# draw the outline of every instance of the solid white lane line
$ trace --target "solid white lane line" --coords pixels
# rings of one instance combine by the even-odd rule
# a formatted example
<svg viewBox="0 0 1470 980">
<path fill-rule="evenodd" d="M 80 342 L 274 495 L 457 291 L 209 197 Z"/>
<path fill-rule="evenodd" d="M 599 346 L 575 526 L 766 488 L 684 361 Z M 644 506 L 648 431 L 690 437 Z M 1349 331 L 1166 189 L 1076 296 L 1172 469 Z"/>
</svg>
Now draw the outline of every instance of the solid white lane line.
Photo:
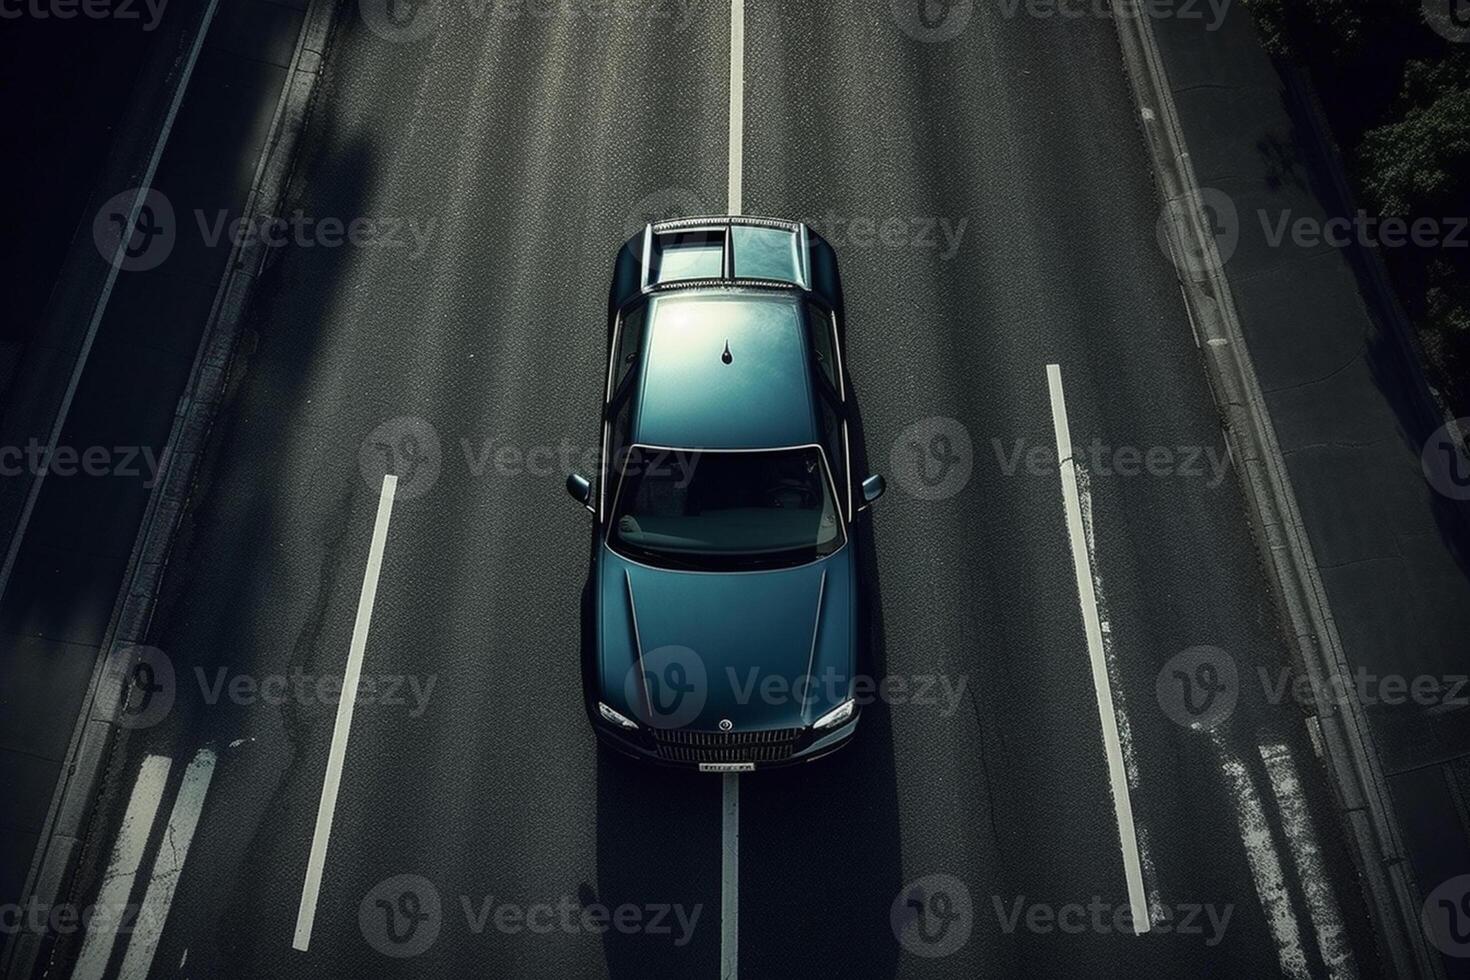
<svg viewBox="0 0 1470 980">
<path fill-rule="evenodd" d="M 134 926 L 118 976 L 120 980 L 146 980 L 186 861 L 216 764 L 216 753 L 208 747 L 199 750 L 185 772 L 168 821 L 164 839 L 153 867 L 145 896 Z"/>
<path fill-rule="evenodd" d="M 113 952 L 122 915 L 130 898 L 167 781 L 172 761 L 168 756 L 148 755 L 140 766 L 97 900 L 93 920 L 84 938 L 82 948 L 71 976 L 75 980 L 101 980 Z"/>
<path fill-rule="evenodd" d="M 738 870 L 739 848 L 739 775 L 727 772 L 722 778 L 722 870 L 721 893 L 721 980 L 736 980 L 738 973 Z"/>
<path fill-rule="evenodd" d="M 396 489 L 397 476 L 387 473 L 384 477 L 356 618 L 345 669 L 313 839 L 304 882 L 292 947 L 304 951 L 308 949 L 327 850 L 359 681 Z"/>
<path fill-rule="evenodd" d="M 1095 689 L 1128 893 L 1135 933 L 1140 935 L 1150 929 L 1150 913 L 1145 890 L 1119 730 L 1112 697 L 1089 552 L 1082 517 L 1075 462 L 1073 454 L 1059 365 L 1050 364 L 1047 371 L 1065 514 L 1093 680 Z"/>
<path fill-rule="evenodd" d="M 161 128 L 155 142 L 107 272 L 102 291 L 94 308 L 48 439 L 47 460 L 55 453 L 82 375 L 111 296 L 138 216 L 146 201 L 163 152 L 168 140 L 218 4 L 218 0 L 209 0 L 173 94 Z M 44 468 L 33 477 L 0 572 L 0 597 L 4 596 L 25 533 L 48 469 Z"/>
<path fill-rule="evenodd" d="M 1275 944 L 1282 977 L 1304 980 L 1310 975 L 1304 954 L 1300 930 L 1270 826 L 1259 795 L 1245 765 L 1228 750 L 1218 733 L 1211 734 L 1233 797 L 1238 825 L 1255 889 Z"/>
<path fill-rule="evenodd" d="M 743 59 L 744 39 L 744 0 L 731 0 L 730 60 L 729 140 L 728 214 L 737 215 L 742 213 L 744 73 Z"/>
<path fill-rule="evenodd" d="M 1303 790 L 1289 749 L 1284 743 L 1259 746 L 1281 817 L 1282 827 L 1304 895 L 1320 954 L 1331 978 L 1356 978 L 1358 973 L 1350 944 L 1346 941 L 1344 924 L 1321 854 Z"/>
<path fill-rule="evenodd" d="M 1095 567 L 1096 543 L 1091 491 L 1090 474 L 1084 469 L 1074 469 L 1079 497 L 1079 505 L 1090 563 L 1093 567 L 1093 582 L 1095 605 L 1098 612 L 1104 657 L 1113 694 L 1114 711 L 1130 793 L 1139 789 L 1140 779 L 1132 735 L 1126 695 L 1122 684 L 1120 663 L 1112 635 L 1108 600 L 1102 577 Z M 1165 914 L 1161 897 L 1157 886 L 1157 874 L 1150 852 L 1148 826 L 1138 823 L 1135 827 L 1141 870 L 1148 897 L 1151 924 L 1162 924 Z"/>
</svg>

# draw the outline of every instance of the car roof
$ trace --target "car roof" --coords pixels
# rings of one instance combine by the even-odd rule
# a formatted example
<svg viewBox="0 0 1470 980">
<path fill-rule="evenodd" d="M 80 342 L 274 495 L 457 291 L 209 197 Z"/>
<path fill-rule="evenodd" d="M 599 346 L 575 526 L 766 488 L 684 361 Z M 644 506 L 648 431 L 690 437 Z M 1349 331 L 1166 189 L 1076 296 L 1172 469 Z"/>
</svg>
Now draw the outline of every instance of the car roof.
<svg viewBox="0 0 1470 980">
<path fill-rule="evenodd" d="M 772 448 L 816 443 L 818 436 L 801 290 L 742 287 L 679 289 L 651 297 L 632 437 L 639 444 L 678 448 L 729 449 Z"/>
</svg>

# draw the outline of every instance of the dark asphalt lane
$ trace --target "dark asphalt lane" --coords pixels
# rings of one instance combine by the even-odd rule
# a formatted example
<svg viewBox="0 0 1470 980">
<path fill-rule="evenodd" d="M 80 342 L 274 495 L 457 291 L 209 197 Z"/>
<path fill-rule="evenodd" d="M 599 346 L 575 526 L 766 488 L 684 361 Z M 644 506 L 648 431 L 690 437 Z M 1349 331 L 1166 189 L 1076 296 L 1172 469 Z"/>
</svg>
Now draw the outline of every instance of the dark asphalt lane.
<svg viewBox="0 0 1470 980">
<path fill-rule="evenodd" d="M 895 494 L 874 522 L 882 585 L 886 670 L 900 677 L 937 672 L 971 679 L 968 709 L 947 719 L 913 704 L 893 707 L 888 728 L 896 774 L 902 879 L 943 872 L 967 882 L 976 906 L 975 937 L 964 951 L 934 963 L 905 958 L 903 973 L 1068 975 L 1079 964 L 1100 975 L 1271 975 L 1283 969 L 1242 838 L 1233 771 L 1240 764 L 1265 802 L 1309 969 L 1327 973 L 1319 948 L 1343 949 L 1315 931 L 1294 863 L 1259 747 L 1285 744 L 1299 772 L 1322 863 L 1346 933 L 1370 935 L 1326 787 L 1297 707 L 1266 703 L 1256 669 L 1275 675 L 1286 660 L 1232 475 L 1107 476 L 1117 458 L 1107 453 L 1090 470 L 1096 578 L 1115 655 L 1115 701 L 1131 722 L 1134 814 L 1146 847 L 1145 881 L 1154 908 L 1235 907 L 1220 945 L 1206 948 L 1205 937 L 1004 933 L 994 904 L 1127 902 L 1056 474 L 1005 473 L 1015 447 L 1053 446 L 1044 365 L 1061 365 L 1074 443 L 1171 449 L 1182 472 L 1186 447 L 1224 459 L 1223 440 L 1170 266 L 1155 242 L 1156 201 L 1110 23 L 1004 16 L 987 4 L 955 41 L 925 44 L 896 30 L 886 10 L 856 4 L 822 8 L 756 5 L 750 12 L 746 209 L 808 219 L 832 239 L 842 259 L 852 341 L 848 350 L 872 454 L 892 473 L 888 449 L 907 444 L 906 426 L 933 415 L 958 419 L 974 447 L 974 473 L 958 495 L 935 503 Z M 1224 648 L 1239 671 L 1238 707 L 1211 735 L 1172 722 L 1155 693 L 1155 679 L 1171 658 L 1196 644 Z M 746 905 L 746 963 L 774 968 L 796 948 L 814 970 L 832 953 L 795 912 L 830 906 L 818 872 L 847 842 L 839 836 L 777 904 Z M 744 829 L 772 841 L 790 816 L 784 777 L 748 783 Z M 884 907 L 854 918 L 840 904 L 820 920 L 835 949 L 887 944 Z M 823 789 L 802 778 L 823 827 L 845 827 L 841 806 L 823 806 Z M 759 887 L 749 869 L 742 883 L 756 894 L 782 894 L 775 872 Z M 1376 971 L 1371 942 L 1352 950 L 1362 974 Z M 949 257 L 943 228 L 965 229 Z M 772 866 L 798 857 L 773 843 Z"/>
<path fill-rule="evenodd" d="M 154 975 L 716 975 L 720 950 L 720 781 L 625 765 L 598 752 L 581 712 L 577 654 L 586 518 L 560 491 L 562 447 L 573 460 L 595 445 L 607 276 L 616 244 L 651 212 L 719 210 L 724 204 L 729 8 L 698 3 L 681 31 L 645 18 L 521 17 L 490 23 L 449 8 L 434 35 L 390 44 L 348 11 L 328 58 L 291 204 L 316 217 L 374 215 L 433 225 L 424 249 L 289 248 L 273 260 L 250 316 L 250 348 L 214 437 L 155 631 L 179 678 L 177 702 L 163 722 L 134 734 L 111 770 L 78 900 L 96 894 L 135 775 L 150 752 L 175 758 L 175 775 L 202 744 L 222 755 L 154 963 Z M 1333 976 L 1377 973 L 1364 912 L 1299 709 L 1267 702 L 1253 672 L 1285 657 L 1232 476 L 1108 476 L 1089 462 L 1090 518 L 1116 701 L 1127 722 L 1132 798 L 1153 914 L 1230 910 L 1223 936 L 1146 934 L 1028 930 L 1025 910 L 1128 901 L 1055 463 L 1007 476 L 999 456 L 1055 447 L 1045 365 L 1061 365 L 1075 444 L 1224 450 L 1172 271 L 1154 241 L 1155 199 L 1109 23 L 1004 18 L 984 4 L 954 41 L 922 44 L 899 29 L 885 4 L 751 5 L 747 13 L 744 210 L 810 220 L 836 246 L 846 287 L 848 356 L 870 467 L 890 476 L 871 526 L 877 588 L 876 656 L 888 676 L 964 692 L 934 705 L 915 693 L 868 707 L 855 745 L 817 766 L 741 777 L 740 958 L 745 976 L 1272 975 L 1283 972 L 1280 931 L 1291 922 L 1306 970 L 1325 975 L 1331 907 L 1354 957 Z M 327 698 L 283 705 L 205 703 L 195 676 L 338 675 L 346 658 L 379 492 L 378 442 L 401 446 L 405 434 L 420 441 L 403 459 L 363 674 L 433 684 L 425 704 L 358 703 L 309 953 L 290 942 L 336 710 Z M 687 943 L 674 934 L 473 928 L 483 910 L 563 902 L 699 911 Z M 1175 723 L 1154 690 L 1161 667 L 1196 644 L 1227 650 L 1240 676 L 1235 711 L 1209 734 Z M 969 940 L 949 955 L 895 941 L 890 910 L 926 875 L 956 878 L 969 891 Z M 402 873 L 425 878 L 443 906 L 436 941 L 420 956 L 395 961 L 372 944 L 380 883 Z M 967 462 L 927 487 L 913 467 L 942 416 L 971 442 Z M 1296 763 L 1307 820 L 1274 793 L 1260 748 L 1281 744 Z M 1298 872 L 1300 841 L 1314 840 L 1321 873 Z"/>
</svg>

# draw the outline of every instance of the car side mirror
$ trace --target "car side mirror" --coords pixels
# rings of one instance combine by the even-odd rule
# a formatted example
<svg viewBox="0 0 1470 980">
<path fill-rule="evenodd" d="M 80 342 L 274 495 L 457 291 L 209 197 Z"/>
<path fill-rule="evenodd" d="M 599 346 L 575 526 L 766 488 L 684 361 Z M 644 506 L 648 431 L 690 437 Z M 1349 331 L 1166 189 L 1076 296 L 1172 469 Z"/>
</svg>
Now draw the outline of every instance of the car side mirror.
<svg viewBox="0 0 1470 980">
<path fill-rule="evenodd" d="M 568 494 L 589 510 L 594 510 L 591 503 L 592 493 L 592 484 L 588 478 L 580 474 L 572 473 L 566 478 L 566 489 Z"/>
<path fill-rule="evenodd" d="M 886 492 L 886 484 L 883 476 L 874 474 L 867 477 L 862 481 L 861 490 L 864 502 L 860 510 L 865 510 L 880 498 Z"/>
</svg>

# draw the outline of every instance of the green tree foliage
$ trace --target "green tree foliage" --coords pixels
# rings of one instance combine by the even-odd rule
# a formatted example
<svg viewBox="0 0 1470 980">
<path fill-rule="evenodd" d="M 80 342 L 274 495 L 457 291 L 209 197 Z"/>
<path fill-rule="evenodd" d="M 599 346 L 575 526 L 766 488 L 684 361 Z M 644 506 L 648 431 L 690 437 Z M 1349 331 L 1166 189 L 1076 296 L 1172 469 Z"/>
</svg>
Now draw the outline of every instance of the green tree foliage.
<svg viewBox="0 0 1470 980">
<path fill-rule="evenodd" d="M 1406 100 L 1410 104 L 1402 119 L 1365 132 L 1357 154 L 1360 179 L 1366 199 L 1381 214 L 1440 217 L 1466 213 L 1470 204 L 1470 93 L 1468 87 L 1444 87 L 1437 91 L 1427 90 L 1419 97 L 1426 101 Z M 1450 73 L 1439 72 L 1440 84 L 1452 81 Z M 1429 89 L 1424 80 L 1417 84 Z"/>
</svg>

